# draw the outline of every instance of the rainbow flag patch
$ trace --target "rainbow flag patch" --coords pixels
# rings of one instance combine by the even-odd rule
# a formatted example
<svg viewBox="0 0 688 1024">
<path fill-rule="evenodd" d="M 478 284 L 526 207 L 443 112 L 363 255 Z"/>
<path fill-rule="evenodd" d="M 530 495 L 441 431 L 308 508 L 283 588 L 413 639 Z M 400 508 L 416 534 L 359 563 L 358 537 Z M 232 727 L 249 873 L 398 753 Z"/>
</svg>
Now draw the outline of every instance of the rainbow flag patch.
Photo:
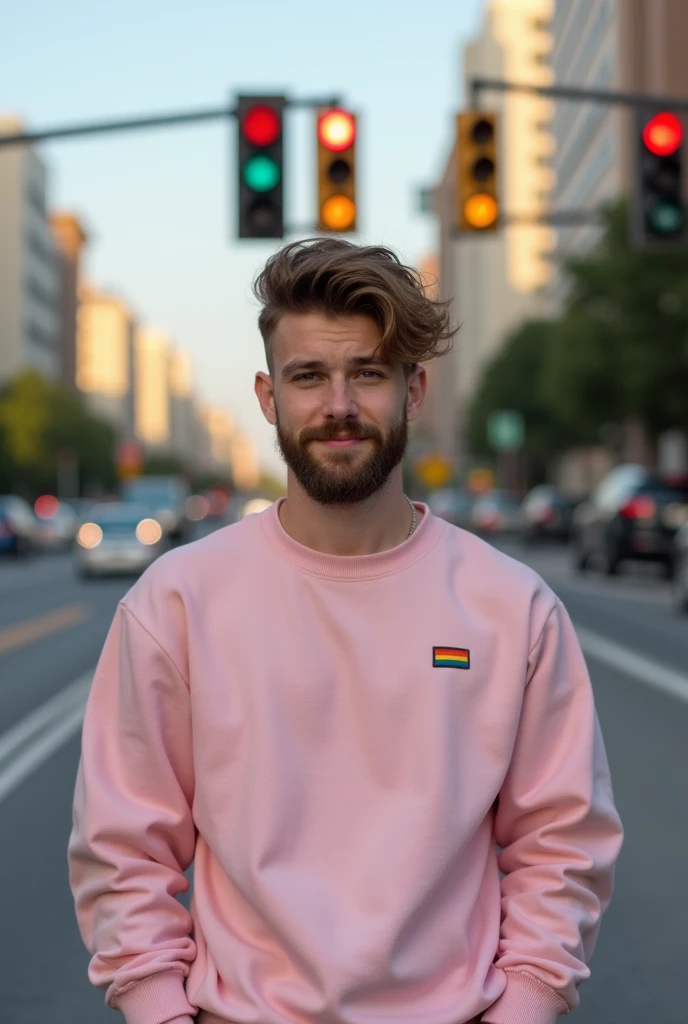
<svg viewBox="0 0 688 1024">
<path fill-rule="evenodd" d="M 466 669 L 470 668 L 470 652 L 468 649 L 449 647 L 433 647 L 433 667 L 446 667 L 462 669 Z"/>
</svg>

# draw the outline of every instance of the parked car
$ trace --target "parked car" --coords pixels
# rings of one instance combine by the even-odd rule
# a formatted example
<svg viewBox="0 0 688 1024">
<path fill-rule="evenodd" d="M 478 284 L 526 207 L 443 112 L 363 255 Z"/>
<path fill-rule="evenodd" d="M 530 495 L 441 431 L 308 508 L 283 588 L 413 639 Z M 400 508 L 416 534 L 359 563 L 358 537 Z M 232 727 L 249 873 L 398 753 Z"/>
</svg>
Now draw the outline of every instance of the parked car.
<svg viewBox="0 0 688 1024">
<path fill-rule="evenodd" d="M 18 556 L 24 556 L 34 551 L 36 547 L 37 535 L 37 520 L 30 505 L 22 498 L 12 495 L 0 496 L 0 552 L 6 552 Z"/>
<path fill-rule="evenodd" d="M 542 540 L 568 541 L 570 537 L 572 518 L 572 505 L 565 495 L 552 485 L 538 485 L 527 494 L 520 508 L 520 529 L 523 540 L 529 544 Z"/>
<path fill-rule="evenodd" d="M 109 502 L 93 506 L 89 520 L 79 528 L 75 550 L 76 569 L 83 578 L 114 574 L 138 574 L 147 568 L 168 546 L 161 524 L 151 514 L 146 506 L 123 502 Z"/>
<path fill-rule="evenodd" d="M 487 492 L 478 497 L 472 506 L 471 517 L 471 526 L 478 534 L 500 534 L 516 532 L 518 525 L 519 506 L 514 498 L 505 491 L 495 489 Z"/>
<path fill-rule="evenodd" d="M 674 540 L 678 529 L 684 521 L 688 507 L 688 487 L 666 482 L 658 475 L 637 464 L 624 464 L 613 469 L 601 482 L 589 500 L 580 504 L 574 511 L 572 545 L 574 566 L 579 572 L 596 563 L 606 575 L 614 575 L 625 560 L 651 561 L 661 564 L 668 579 L 672 576 L 674 568 Z"/>
<path fill-rule="evenodd" d="M 188 484 L 183 478 L 172 475 L 145 475 L 127 480 L 122 486 L 122 500 L 145 505 L 153 511 L 155 517 L 161 525 L 165 535 L 175 542 L 185 542 L 191 538 L 192 524 L 186 513 L 186 502 L 190 492 Z"/>
<path fill-rule="evenodd" d="M 56 500 L 48 507 L 36 504 L 35 509 L 37 517 L 37 543 L 43 550 L 68 550 L 72 547 L 81 521 L 74 508 L 70 504 Z"/>
<path fill-rule="evenodd" d="M 466 527 L 470 524 L 470 519 L 473 500 L 469 493 L 459 488 L 443 488 L 431 492 L 428 498 L 428 506 L 433 514 L 457 526 Z"/>
<path fill-rule="evenodd" d="M 682 614 L 688 614 L 688 519 L 677 531 L 674 539 L 673 552 L 673 592 L 674 604 L 678 612 Z"/>
</svg>

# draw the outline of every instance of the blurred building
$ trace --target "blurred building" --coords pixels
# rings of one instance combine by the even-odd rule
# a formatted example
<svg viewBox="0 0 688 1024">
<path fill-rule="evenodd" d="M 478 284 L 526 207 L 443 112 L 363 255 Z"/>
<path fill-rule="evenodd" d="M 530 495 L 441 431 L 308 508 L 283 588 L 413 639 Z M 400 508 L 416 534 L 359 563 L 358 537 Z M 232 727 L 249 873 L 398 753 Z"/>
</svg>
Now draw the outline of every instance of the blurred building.
<svg viewBox="0 0 688 1024">
<path fill-rule="evenodd" d="M 136 436 L 146 447 L 155 451 L 168 451 L 170 442 L 170 380 L 169 367 L 170 341 L 166 332 L 157 328 L 139 326 L 135 332 L 134 344 L 135 386 L 134 419 Z"/>
<path fill-rule="evenodd" d="M 688 96 L 688 64 L 685 53 L 685 41 L 688 37 L 688 3 L 679 0 L 557 0 L 552 23 L 552 66 L 555 82 L 591 88 L 624 90 L 682 97 Z M 554 206 L 560 210 L 593 209 L 609 200 L 631 192 L 633 168 L 633 113 L 628 109 L 587 102 L 557 101 L 553 127 L 556 145 L 554 161 L 555 177 Z M 587 251 L 599 240 L 601 228 L 593 224 L 558 228 L 556 235 L 557 259 Z M 558 271 L 548 291 L 553 313 L 558 310 L 567 290 L 564 275 Z"/>
<path fill-rule="evenodd" d="M 232 441 L 231 448 L 231 457 L 232 475 L 235 486 L 241 490 L 249 492 L 254 490 L 258 487 L 261 474 L 257 450 L 255 444 L 243 433 L 237 432 Z"/>
<path fill-rule="evenodd" d="M 10 378 L 23 369 L 34 368 L 47 378 L 56 379 L 60 376 L 59 289 L 55 247 L 50 228 L 47 210 L 47 169 L 33 148 L 24 144 L 0 148 L 0 380 Z M 20 120 L 12 117 L 0 117 L 0 135 L 20 134 L 25 128 Z"/>
<path fill-rule="evenodd" d="M 76 356 L 75 377 L 77 387 L 85 396 L 92 411 L 110 422 L 122 437 L 132 437 L 134 424 L 134 378 L 133 353 L 134 317 L 126 303 L 120 298 L 89 285 L 82 285 L 79 294 L 79 305 L 76 317 Z"/>
<path fill-rule="evenodd" d="M 230 473 L 232 468 L 232 448 L 235 430 L 231 417 L 222 409 L 205 403 L 202 407 L 202 418 L 209 440 L 209 449 L 210 463 L 208 468 L 212 471 Z"/>
<path fill-rule="evenodd" d="M 202 472 L 213 473 L 213 458 L 211 440 L 207 425 L 206 405 L 195 397 L 193 404 L 194 422 L 194 454 L 195 466 Z"/>
<path fill-rule="evenodd" d="M 170 451 L 188 465 L 193 465 L 196 458 L 196 429 L 193 390 L 193 377 L 191 357 L 186 351 L 175 349 L 169 353 L 169 424 L 170 430 L 169 445 Z"/>
<path fill-rule="evenodd" d="M 455 236 L 454 228 L 456 204 L 454 155 L 453 151 L 434 195 L 434 206 L 439 222 L 439 297 L 452 302 L 455 321 L 462 324 L 453 355 L 442 361 L 433 376 L 429 407 L 434 411 L 435 447 L 440 454 L 462 461 L 464 419 L 487 362 L 496 355 L 510 331 L 526 317 L 538 315 L 542 307 L 542 292 L 553 274 L 550 260 L 555 238 L 551 228 L 533 223 L 506 225 L 493 234 Z M 551 132 L 552 103 L 539 97 L 511 93 L 483 94 L 480 105 L 499 114 L 498 133 L 501 208 L 510 215 L 536 215 L 548 210 L 551 201 L 553 140 Z M 549 84 L 553 78 L 550 66 L 552 0 L 488 0 L 480 33 L 463 48 L 463 95 L 470 96 L 470 79 L 477 75 L 532 84 Z"/>
<path fill-rule="evenodd" d="M 72 388 L 76 387 L 77 335 L 77 312 L 82 250 L 87 240 L 86 232 L 77 217 L 67 212 L 52 212 L 49 219 L 56 250 L 58 290 L 58 300 L 60 375 L 63 383 Z"/>
</svg>

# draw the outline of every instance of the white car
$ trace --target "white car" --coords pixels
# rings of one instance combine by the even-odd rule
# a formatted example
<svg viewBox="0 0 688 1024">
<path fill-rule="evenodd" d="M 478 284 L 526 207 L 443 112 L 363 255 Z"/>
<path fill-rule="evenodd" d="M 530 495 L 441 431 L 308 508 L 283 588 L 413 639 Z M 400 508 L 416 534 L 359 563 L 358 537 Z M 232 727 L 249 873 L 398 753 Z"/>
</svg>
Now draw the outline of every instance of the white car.
<svg viewBox="0 0 688 1024">
<path fill-rule="evenodd" d="M 170 545 L 165 539 L 162 527 L 145 506 L 122 502 L 96 504 L 91 508 L 88 521 L 82 524 L 77 534 L 75 550 L 76 569 L 83 578 L 114 574 L 140 574 Z"/>
</svg>

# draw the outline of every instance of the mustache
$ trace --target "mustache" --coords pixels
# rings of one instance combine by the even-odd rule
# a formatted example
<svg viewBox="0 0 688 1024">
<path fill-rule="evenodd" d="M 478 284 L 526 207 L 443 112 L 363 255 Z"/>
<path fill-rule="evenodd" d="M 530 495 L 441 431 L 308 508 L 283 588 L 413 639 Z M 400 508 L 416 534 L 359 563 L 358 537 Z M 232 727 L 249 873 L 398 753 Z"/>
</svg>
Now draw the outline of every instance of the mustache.
<svg viewBox="0 0 688 1024">
<path fill-rule="evenodd" d="M 377 428 L 359 423 L 353 422 L 346 425 L 334 423 L 325 424 L 317 428 L 305 428 L 300 435 L 300 443 L 305 444 L 312 441 L 326 441 L 350 439 L 355 440 L 371 439 L 379 442 L 383 439 L 381 433 Z"/>
</svg>

